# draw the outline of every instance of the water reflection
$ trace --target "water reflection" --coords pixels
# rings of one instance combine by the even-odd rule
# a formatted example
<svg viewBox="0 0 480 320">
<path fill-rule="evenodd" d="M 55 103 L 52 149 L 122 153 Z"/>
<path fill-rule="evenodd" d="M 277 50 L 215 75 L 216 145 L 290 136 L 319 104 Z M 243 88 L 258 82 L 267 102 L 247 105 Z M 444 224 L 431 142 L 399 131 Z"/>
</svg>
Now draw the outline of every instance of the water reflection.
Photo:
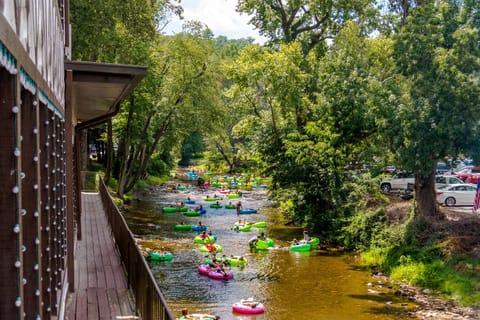
<svg viewBox="0 0 480 320">
<path fill-rule="evenodd" d="M 357 268 L 350 257 L 338 253 L 318 250 L 307 252 L 292 252 L 288 250 L 288 241 L 295 237 L 301 237 L 301 229 L 275 225 L 271 218 L 275 213 L 268 214 L 263 210 L 258 214 L 240 216 L 252 222 L 267 221 L 268 225 L 266 229 L 262 229 L 267 236 L 275 240 L 276 248 L 262 252 L 250 252 L 247 245 L 248 239 L 259 231 L 252 228 L 251 232 L 234 232 L 229 229 L 238 219 L 235 210 L 219 209 L 209 209 L 206 215 L 199 217 L 187 217 L 179 213 L 162 213 L 162 207 L 168 204 L 186 199 L 187 193 L 177 193 L 153 192 L 148 196 L 144 196 L 141 202 L 133 204 L 125 215 L 133 231 L 139 238 L 152 240 L 144 245 L 156 248 L 163 246 L 174 254 L 174 260 L 163 262 L 150 262 L 153 273 L 172 311 L 178 315 L 185 306 L 193 313 L 206 313 L 219 315 L 223 319 L 246 319 L 285 320 L 289 319 L 374 320 L 397 319 L 408 318 L 406 310 L 414 305 L 400 306 L 405 302 L 390 294 L 374 295 L 368 293 L 367 283 L 374 281 L 368 273 Z M 199 220 L 210 228 L 218 238 L 218 243 L 222 245 L 226 255 L 242 255 L 248 259 L 248 263 L 244 268 L 232 267 L 235 279 L 227 281 L 213 280 L 197 272 L 197 267 L 205 260 L 206 254 L 199 251 L 193 240 L 195 233 L 173 231 L 174 225 L 182 221 L 189 224 L 196 224 Z M 265 304 L 265 314 L 248 316 L 232 313 L 232 304 L 248 297 L 253 297 Z M 246 193 L 242 199 L 245 207 L 261 208 L 265 200 L 259 193 Z M 187 194 L 193 199 L 208 206 L 202 199 L 205 195 L 198 190 Z"/>
</svg>

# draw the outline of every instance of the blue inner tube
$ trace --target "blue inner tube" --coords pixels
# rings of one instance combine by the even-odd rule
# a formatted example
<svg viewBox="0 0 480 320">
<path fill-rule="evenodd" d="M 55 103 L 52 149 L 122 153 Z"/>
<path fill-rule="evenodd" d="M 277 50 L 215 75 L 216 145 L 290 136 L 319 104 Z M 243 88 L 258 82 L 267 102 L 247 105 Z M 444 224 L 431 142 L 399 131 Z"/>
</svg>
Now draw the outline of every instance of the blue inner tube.
<svg viewBox="0 0 480 320">
<path fill-rule="evenodd" d="M 194 231 L 206 231 L 207 229 L 207 227 L 202 225 L 203 226 L 193 225 L 192 224 L 191 230 Z"/>
<path fill-rule="evenodd" d="M 245 208 L 247 209 L 241 209 L 239 213 L 242 214 L 253 214 L 257 213 L 257 210 L 255 209 L 249 208 Z"/>
</svg>

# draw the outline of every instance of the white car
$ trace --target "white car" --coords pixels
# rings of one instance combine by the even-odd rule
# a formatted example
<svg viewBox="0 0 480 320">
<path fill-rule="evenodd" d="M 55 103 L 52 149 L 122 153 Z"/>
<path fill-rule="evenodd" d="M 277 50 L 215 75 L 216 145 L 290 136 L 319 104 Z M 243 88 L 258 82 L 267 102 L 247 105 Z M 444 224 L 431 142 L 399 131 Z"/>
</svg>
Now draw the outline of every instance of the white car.
<svg viewBox="0 0 480 320">
<path fill-rule="evenodd" d="M 452 185 L 448 185 L 440 187 L 436 190 L 437 200 L 438 203 L 443 204 L 447 206 L 456 206 L 454 205 L 463 206 L 473 206 L 475 196 L 476 192 L 476 186 L 471 184 L 456 184 Z"/>
<path fill-rule="evenodd" d="M 464 184 L 464 183 L 461 179 L 454 175 L 437 175 L 435 178 L 435 187 L 438 188 L 442 186 L 448 185 L 459 184 Z"/>
<path fill-rule="evenodd" d="M 388 193 L 392 190 L 405 190 L 405 191 L 409 189 L 409 186 L 413 186 L 415 182 L 414 175 L 410 173 L 398 173 L 396 174 L 390 178 L 383 179 L 380 184 L 380 188 L 384 193 Z"/>
</svg>

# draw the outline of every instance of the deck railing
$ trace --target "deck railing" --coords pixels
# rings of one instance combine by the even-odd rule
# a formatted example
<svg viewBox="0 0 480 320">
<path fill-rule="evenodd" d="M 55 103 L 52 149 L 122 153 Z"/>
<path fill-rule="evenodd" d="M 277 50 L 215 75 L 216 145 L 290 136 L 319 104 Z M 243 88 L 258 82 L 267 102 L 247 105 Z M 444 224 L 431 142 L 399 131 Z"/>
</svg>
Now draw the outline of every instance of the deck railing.
<svg viewBox="0 0 480 320">
<path fill-rule="evenodd" d="M 100 178 L 99 189 L 105 211 L 113 233 L 114 240 L 118 249 L 127 274 L 128 284 L 132 291 L 135 299 L 136 312 L 141 316 L 142 320 L 174 320 L 175 318 L 169 309 L 165 300 L 146 261 L 136 244 L 134 237 L 121 213 L 114 203 L 104 183 L 103 179 Z"/>
</svg>

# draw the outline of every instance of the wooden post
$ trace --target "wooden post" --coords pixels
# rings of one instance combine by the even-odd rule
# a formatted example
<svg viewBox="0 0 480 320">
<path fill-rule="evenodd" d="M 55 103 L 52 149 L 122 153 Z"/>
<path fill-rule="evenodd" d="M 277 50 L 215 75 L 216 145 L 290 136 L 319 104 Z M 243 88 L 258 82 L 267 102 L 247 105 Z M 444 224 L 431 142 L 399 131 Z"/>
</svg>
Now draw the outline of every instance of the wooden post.
<svg viewBox="0 0 480 320">
<path fill-rule="evenodd" d="M 72 178 L 74 173 L 73 158 L 73 147 L 72 138 L 74 140 L 72 126 L 72 91 L 73 73 L 71 70 L 67 70 L 66 75 L 66 99 L 65 122 L 65 140 L 66 155 L 64 155 L 66 162 L 66 200 L 67 222 L 67 268 L 70 293 L 75 290 L 74 254 L 75 235 L 74 230 L 75 218 L 74 203 L 74 199 L 80 199 L 80 190 L 76 189 L 76 193 L 74 196 L 74 187 L 76 187 Z M 79 217 L 81 208 L 77 205 L 77 215 Z M 78 228 L 80 228 L 80 224 L 78 219 L 77 223 Z M 79 178 L 77 175 L 77 182 Z"/>
</svg>

